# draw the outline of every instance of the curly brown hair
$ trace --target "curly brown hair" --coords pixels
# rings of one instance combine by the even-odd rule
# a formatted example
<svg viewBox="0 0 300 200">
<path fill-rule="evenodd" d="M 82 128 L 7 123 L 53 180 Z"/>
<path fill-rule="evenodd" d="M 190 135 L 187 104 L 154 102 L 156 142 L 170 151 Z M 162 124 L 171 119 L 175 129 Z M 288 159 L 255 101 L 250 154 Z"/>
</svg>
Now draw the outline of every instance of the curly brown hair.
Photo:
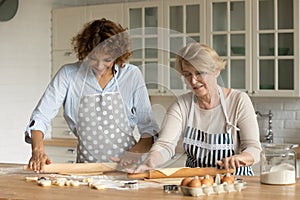
<svg viewBox="0 0 300 200">
<path fill-rule="evenodd" d="M 87 57 L 89 53 L 96 49 L 105 50 L 105 53 L 109 54 L 115 59 L 115 63 L 122 67 L 123 63 L 127 61 L 132 54 L 132 49 L 131 51 L 129 36 L 125 28 L 124 28 L 119 24 L 117 24 L 112 21 L 102 18 L 102 19 L 93 21 L 86 24 L 83 29 L 79 34 L 72 38 L 72 42 L 73 48 L 76 54 L 79 61 L 83 61 Z"/>
</svg>

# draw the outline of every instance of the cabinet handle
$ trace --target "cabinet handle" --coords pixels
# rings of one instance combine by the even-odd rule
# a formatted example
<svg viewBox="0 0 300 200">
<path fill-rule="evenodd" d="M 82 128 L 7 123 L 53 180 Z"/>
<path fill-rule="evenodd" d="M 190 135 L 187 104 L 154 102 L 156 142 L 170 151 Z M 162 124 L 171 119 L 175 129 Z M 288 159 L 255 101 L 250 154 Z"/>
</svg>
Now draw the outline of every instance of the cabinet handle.
<svg viewBox="0 0 300 200">
<path fill-rule="evenodd" d="M 67 149 L 67 152 L 73 154 L 75 154 L 75 150 L 73 149 Z"/>
<path fill-rule="evenodd" d="M 68 51 L 64 53 L 64 56 L 71 56 L 72 54 L 72 52 Z"/>
<path fill-rule="evenodd" d="M 158 90 L 158 93 L 166 93 L 168 91 L 164 90 Z"/>
<path fill-rule="evenodd" d="M 72 135 L 72 132 L 70 131 L 64 131 L 64 135 Z"/>
<path fill-rule="evenodd" d="M 258 92 L 254 91 L 249 92 L 247 89 L 247 91 L 244 92 L 248 94 L 250 93 L 251 94 L 256 94 Z"/>
</svg>

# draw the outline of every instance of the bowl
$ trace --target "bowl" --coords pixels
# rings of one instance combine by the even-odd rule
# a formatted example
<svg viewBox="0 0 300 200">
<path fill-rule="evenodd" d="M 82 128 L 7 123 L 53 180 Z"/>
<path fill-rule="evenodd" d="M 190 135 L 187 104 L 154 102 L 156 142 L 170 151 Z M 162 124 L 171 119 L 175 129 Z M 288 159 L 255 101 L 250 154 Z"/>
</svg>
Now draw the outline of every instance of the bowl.
<svg viewBox="0 0 300 200">
<path fill-rule="evenodd" d="M 232 46 L 231 49 L 232 53 L 235 54 L 241 55 L 245 55 L 245 47 L 236 46 Z"/>
<path fill-rule="evenodd" d="M 287 55 L 289 52 L 289 48 L 278 48 L 278 55 Z M 271 55 L 275 55 L 274 48 L 269 48 L 269 53 L 270 51 Z"/>
</svg>

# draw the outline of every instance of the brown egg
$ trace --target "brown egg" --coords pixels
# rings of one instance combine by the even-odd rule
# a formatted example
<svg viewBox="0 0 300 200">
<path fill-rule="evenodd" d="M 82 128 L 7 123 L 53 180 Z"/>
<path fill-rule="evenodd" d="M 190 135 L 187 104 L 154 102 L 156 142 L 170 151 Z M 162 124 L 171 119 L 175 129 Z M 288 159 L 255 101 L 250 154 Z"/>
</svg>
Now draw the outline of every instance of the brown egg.
<svg viewBox="0 0 300 200">
<path fill-rule="evenodd" d="M 195 176 L 188 184 L 189 187 L 201 187 L 201 181 L 198 176 Z"/>
<path fill-rule="evenodd" d="M 229 183 L 234 183 L 234 176 L 232 174 L 228 173 L 223 177 L 222 182 L 222 183 L 226 183 L 224 182 Z"/>
<path fill-rule="evenodd" d="M 193 177 L 185 177 L 187 178 L 183 178 L 180 185 L 183 186 L 187 186 L 188 185 L 191 180 L 192 182 Z"/>
<path fill-rule="evenodd" d="M 201 180 L 201 184 L 203 185 L 206 184 L 204 185 L 209 186 L 213 185 L 214 181 L 214 178 L 213 177 L 209 175 L 205 175 L 203 179 Z"/>
</svg>

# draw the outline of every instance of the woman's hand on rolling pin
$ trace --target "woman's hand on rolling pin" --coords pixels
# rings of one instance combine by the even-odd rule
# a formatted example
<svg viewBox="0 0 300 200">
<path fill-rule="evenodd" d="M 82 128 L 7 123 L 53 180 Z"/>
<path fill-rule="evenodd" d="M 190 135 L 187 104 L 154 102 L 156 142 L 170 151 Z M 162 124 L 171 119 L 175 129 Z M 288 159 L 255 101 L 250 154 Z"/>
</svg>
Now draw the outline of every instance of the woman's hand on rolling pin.
<svg viewBox="0 0 300 200">
<path fill-rule="evenodd" d="M 140 173 L 148 171 L 154 168 L 154 167 L 151 161 L 149 160 L 144 161 L 141 165 L 136 166 L 138 167 L 130 168 L 126 168 L 126 170 L 124 170 L 128 173 Z"/>
<path fill-rule="evenodd" d="M 119 157 L 111 157 L 111 159 L 113 162 L 117 162 L 119 164 L 119 168 L 122 169 L 130 168 L 134 168 L 136 167 L 138 162 L 142 155 L 141 153 L 130 152 L 128 151 Z"/>
<path fill-rule="evenodd" d="M 46 164 L 51 164 L 51 161 L 45 153 L 44 151 L 40 150 L 34 150 L 36 151 L 32 151 L 32 156 L 29 161 L 28 167 L 32 170 L 38 173 L 42 173 Z"/>
<path fill-rule="evenodd" d="M 237 155 L 235 155 L 233 156 L 224 158 L 218 161 L 217 162 L 218 165 L 225 169 L 233 168 L 237 168 L 241 166 L 246 166 L 246 162 Z"/>
</svg>

